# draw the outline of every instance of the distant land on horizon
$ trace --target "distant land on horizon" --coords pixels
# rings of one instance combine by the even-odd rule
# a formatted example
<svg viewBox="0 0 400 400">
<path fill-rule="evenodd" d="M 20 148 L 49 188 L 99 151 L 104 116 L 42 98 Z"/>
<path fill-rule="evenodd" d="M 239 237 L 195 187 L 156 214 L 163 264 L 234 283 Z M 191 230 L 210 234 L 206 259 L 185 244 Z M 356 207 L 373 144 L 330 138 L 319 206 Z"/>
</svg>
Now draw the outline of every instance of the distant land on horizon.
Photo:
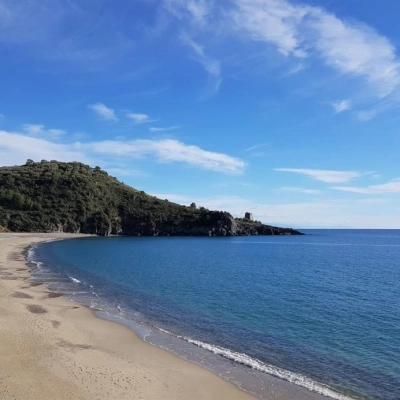
<svg viewBox="0 0 400 400">
<path fill-rule="evenodd" d="M 98 167 L 93 168 L 79 162 L 59 162 L 54 160 L 37 162 L 28 159 L 24 166 L 0 167 L 0 231 L 27 232 L 69 232 L 95 234 L 103 236 L 114 235 L 158 236 L 229 236 L 252 235 L 302 235 L 299 231 L 289 228 L 282 228 L 263 224 L 258 221 L 253 221 L 251 213 L 246 213 L 247 218 L 234 218 L 228 212 L 218 211 L 211 211 L 203 207 L 198 208 L 194 202 L 189 206 L 184 206 L 152 196 L 122 183 Z"/>
</svg>

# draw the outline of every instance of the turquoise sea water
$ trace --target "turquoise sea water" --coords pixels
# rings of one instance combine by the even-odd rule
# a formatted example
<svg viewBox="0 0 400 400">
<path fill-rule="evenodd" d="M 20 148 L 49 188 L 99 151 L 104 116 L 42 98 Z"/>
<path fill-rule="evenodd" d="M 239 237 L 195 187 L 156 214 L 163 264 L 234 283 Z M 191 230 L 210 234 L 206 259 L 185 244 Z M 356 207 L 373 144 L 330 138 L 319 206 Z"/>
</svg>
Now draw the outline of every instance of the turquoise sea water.
<svg viewBox="0 0 400 400">
<path fill-rule="evenodd" d="M 77 301 L 103 311 L 109 318 L 128 321 L 145 339 L 206 367 L 263 398 L 267 398 L 267 388 L 271 374 L 307 389 L 304 398 L 311 398 L 313 392 L 339 399 L 350 398 L 400 400 L 400 230 L 305 230 L 306 236 L 271 236 L 220 238 L 166 237 L 143 238 L 137 237 L 88 238 L 47 243 L 32 250 L 29 257 L 36 262 L 32 278 L 48 282 L 50 288 L 67 294 Z"/>
</svg>

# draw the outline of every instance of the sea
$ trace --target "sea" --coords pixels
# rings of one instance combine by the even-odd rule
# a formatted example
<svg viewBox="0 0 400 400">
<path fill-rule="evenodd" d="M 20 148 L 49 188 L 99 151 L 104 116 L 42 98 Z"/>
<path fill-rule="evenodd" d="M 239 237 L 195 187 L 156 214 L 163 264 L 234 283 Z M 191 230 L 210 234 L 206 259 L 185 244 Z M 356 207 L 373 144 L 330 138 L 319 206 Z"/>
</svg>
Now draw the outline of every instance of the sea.
<svg viewBox="0 0 400 400">
<path fill-rule="evenodd" d="M 355 399 L 400 400 L 400 230 L 303 230 L 305 236 L 191 237 L 92 237 L 48 242 L 31 248 L 28 255 L 32 268 L 32 280 L 46 283 L 47 287 L 93 309 L 97 316 L 127 325 L 146 341 L 210 370 L 244 390 L 263 399 Z"/>
</svg>

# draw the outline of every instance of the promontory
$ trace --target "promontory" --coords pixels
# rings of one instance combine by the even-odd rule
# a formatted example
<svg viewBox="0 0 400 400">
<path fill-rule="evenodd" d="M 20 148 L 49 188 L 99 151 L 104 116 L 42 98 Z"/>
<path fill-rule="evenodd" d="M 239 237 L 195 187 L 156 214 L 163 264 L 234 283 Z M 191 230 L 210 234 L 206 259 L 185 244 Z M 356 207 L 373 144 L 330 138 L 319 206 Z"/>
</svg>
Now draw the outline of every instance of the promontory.
<svg viewBox="0 0 400 400">
<path fill-rule="evenodd" d="M 303 233 L 290 228 L 281 228 L 263 224 L 257 221 L 234 218 L 229 212 L 213 211 L 194 205 L 184 206 L 146 194 L 125 184 L 110 176 L 98 167 L 93 168 L 79 162 L 37 161 L 27 160 L 26 165 L 18 166 L 0 167 L 0 231 L 27 232 L 70 232 L 103 235 L 170 236 L 227 236 L 250 235 L 298 235 Z"/>
</svg>

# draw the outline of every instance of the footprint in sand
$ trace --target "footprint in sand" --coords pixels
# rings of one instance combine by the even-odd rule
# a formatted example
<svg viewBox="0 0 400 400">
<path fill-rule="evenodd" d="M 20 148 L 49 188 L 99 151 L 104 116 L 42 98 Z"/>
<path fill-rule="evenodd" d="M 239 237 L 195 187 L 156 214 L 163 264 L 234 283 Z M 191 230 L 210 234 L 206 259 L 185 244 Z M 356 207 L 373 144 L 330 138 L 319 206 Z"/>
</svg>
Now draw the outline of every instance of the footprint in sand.
<svg viewBox="0 0 400 400">
<path fill-rule="evenodd" d="M 61 322 L 56 320 L 52 320 L 51 322 L 54 328 L 58 328 L 61 324 Z"/>
<path fill-rule="evenodd" d="M 27 305 L 26 307 L 31 313 L 38 314 L 42 314 L 47 313 L 47 310 L 43 307 L 39 305 Z"/>
<path fill-rule="evenodd" d="M 19 298 L 31 299 L 33 298 L 32 296 L 22 292 L 14 292 L 12 295 L 12 297 Z"/>
<path fill-rule="evenodd" d="M 57 298 L 63 296 L 63 294 L 54 292 L 49 292 L 51 293 L 47 293 L 47 297 L 50 298 Z"/>
</svg>

